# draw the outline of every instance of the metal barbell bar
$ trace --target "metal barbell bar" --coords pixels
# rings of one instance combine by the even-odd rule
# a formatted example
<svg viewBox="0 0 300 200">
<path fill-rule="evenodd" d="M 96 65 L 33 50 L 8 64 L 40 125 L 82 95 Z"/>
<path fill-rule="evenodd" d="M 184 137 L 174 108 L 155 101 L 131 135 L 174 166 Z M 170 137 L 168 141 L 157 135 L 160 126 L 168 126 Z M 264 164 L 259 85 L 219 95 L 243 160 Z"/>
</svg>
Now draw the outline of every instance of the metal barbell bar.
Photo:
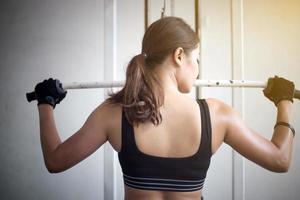
<svg viewBox="0 0 300 200">
<path fill-rule="evenodd" d="M 253 88 L 264 88 L 267 86 L 267 82 L 260 81 L 238 80 L 203 80 L 197 79 L 194 84 L 194 86 L 211 87 L 232 87 Z M 107 88 L 120 87 L 124 86 L 124 81 L 114 81 L 110 82 L 107 81 L 103 82 L 77 82 L 65 83 L 61 85 L 64 87 L 62 88 L 66 90 L 71 89 L 80 89 L 101 88 Z M 31 92 L 26 94 L 26 99 L 27 97 L 28 102 L 32 101 L 36 99 L 35 93 Z M 294 98 L 295 98 L 300 100 L 300 92 L 299 90 L 295 90 Z"/>
</svg>

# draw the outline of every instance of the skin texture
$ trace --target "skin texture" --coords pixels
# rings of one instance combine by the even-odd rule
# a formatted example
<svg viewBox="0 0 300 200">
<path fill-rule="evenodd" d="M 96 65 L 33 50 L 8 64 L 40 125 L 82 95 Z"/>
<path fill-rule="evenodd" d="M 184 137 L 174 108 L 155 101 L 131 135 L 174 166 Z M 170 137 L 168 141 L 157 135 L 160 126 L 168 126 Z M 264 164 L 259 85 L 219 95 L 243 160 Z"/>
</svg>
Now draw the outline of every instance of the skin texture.
<svg viewBox="0 0 300 200">
<path fill-rule="evenodd" d="M 164 105 L 160 108 L 163 120 L 161 124 L 157 127 L 148 122 L 134 128 L 135 139 L 138 149 L 146 154 L 163 157 L 185 157 L 194 154 L 199 147 L 201 138 L 201 119 L 199 107 L 195 100 L 186 94 L 191 91 L 193 83 L 198 75 L 198 66 L 199 52 L 198 48 L 187 55 L 182 48 L 178 48 L 173 54 L 168 56 L 165 61 L 157 68 L 156 72 L 160 79 L 164 89 L 165 95 Z M 108 141 L 118 153 L 122 148 L 121 139 L 121 105 L 113 105 L 103 102 L 89 116 L 81 128 L 63 143 L 61 141 L 55 125 L 52 106 L 44 104 L 38 106 L 40 123 L 40 135 L 45 164 L 50 173 L 58 173 L 70 168 L 87 157 Z M 220 100 L 208 97 L 207 101 L 211 118 L 212 130 L 212 152 L 215 153 L 223 143 L 226 143 L 246 158 L 271 171 L 278 172 L 287 172 L 291 161 L 293 137 L 289 128 L 280 125 L 275 129 L 271 140 L 264 138 L 261 134 L 248 127 L 234 109 Z M 169 192 L 142 190 L 135 189 L 125 186 L 125 199 L 148 199 L 167 200 L 200 199 L 203 190 L 191 192 Z M 277 121 L 291 122 L 292 117 L 292 102 L 283 99 L 277 106 Z"/>
</svg>

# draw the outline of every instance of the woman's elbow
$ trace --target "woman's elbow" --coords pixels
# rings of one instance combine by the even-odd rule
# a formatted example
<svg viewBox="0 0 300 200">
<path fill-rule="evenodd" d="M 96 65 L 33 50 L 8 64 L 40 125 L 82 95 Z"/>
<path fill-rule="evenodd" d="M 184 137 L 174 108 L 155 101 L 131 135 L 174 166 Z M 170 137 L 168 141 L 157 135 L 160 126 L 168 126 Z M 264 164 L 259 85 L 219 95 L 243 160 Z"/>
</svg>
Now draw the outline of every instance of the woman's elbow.
<svg viewBox="0 0 300 200">
<path fill-rule="evenodd" d="M 284 162 L 279 163 L 278 170 L 277 172 L 280 173 L 287 173 L 289 171 L 290 165 L 290 164 L 284 161 Z"/>
<path fill-rule="evenodd" d="M 61 172 L 54 166 L 46 163 L 45 162 L 45 166 L 48 172 L 52 174 Z"/>
<path fill-rule="evenodd" d="M 56 162 L 50 161 L 45 161 L 45 165 L 49 173 L 53 174 L 58 173 L 65 171 L 62 167 L 59 166 Z"/>
<path fill-rule="evenodd" d="M 51 167 L 47 167 L 46 165 L 46 167 L 49 173 L 54 174 L 59 173 L 63 171 L 65 170 L 60 170 L 56 168 Z"/>
<path fill-rule="evenodd" d="M 289 171 L 290 165 L 290 159 L 289 159 L 285 156 L 280 155 L 279 157 L 278 155 L 276 160 L 275 158 L 275 168 L 274 172 L 281 173 L 285 173 Z"/>
<path fill-rule="evenodd" d="M 47 167 L 46 167 L 49 173 L 53 174 L 58 173 L 59 173 L 59 171 L 53 168 Z"/>
</svg>

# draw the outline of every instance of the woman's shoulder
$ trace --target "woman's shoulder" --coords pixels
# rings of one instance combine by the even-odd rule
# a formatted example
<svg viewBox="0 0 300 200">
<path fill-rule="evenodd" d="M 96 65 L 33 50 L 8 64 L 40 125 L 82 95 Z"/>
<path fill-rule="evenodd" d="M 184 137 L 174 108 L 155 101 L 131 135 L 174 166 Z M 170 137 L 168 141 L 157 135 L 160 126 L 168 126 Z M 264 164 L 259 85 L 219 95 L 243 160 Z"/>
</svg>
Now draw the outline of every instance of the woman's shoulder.
<svg viewBox="0 0 300 200">
<path fill-rule="evenodd" d="M 117 103 L 113 103 L 106 100 L 103 102 L 95 109 L 96 115 L 101 116 L 101 121 L 97 122 L 100 124 L 101 123 L 105 124 L 107 132 L 107 136 L 109 140 L 117 133 L 120 132 L 122 115 L 122 105 Z"/>
<path fill-rule="evenodd" d="M 104 123 L 110 129 L 111 127 L 115 127 L 116 123 L 120 123 L 119 122 L 121 118 L 122 106 L 121 104 L 113 103 L 110 102 L 106 100 L 103 102 L 95 108 L 93 112 L 95 116 L 99 119 L 98 123 Z"/>
<path fill-rule="evenodd" d="M 122 112 L 122 105 L 117 103 L 111 103 L 106 100 L 101 104 L 100 104 L 96 110 L 100 110 L 106 114 L 107 116 L 114 117 L 121 114 Z M 232 108 L 231 106 L 224 101 L 216 98 L 203 98 L 206 102 L 208 105 L 209 109 L 214 111 L 223 112 L 227 110 L 231 110 Z"/>
<path fill-rule="evenodd" d="M 122 111 L 122 105 L 117 103 L 113 103 L 106 100 L 104 102 L 99 105 L 97 109 L 100 111 L 100 109 L 102 113 L 105 114 L 106 118 L 107 118 L 111 121 L 115 119 L 116 118 L 121 115 Z"/>
<path fill-rule="evenodd" d="M 232 111 L 233 110 L 231 106 L 224 101 L 216 98 L 205 98 L 206 103 L 207 102 L 210 112 L 213 112 L 217 114 L 225 114 Z"/>
<path fill-rule="evenodd" d="M 220 107 L 224 106 L 225 103 L 221 100 L 216 98 L 204 98 L 201 100 L 205 100 L 209 107 L 211 110 L 211 108 L 216 109 L 220 109 Z"/>
</svg>

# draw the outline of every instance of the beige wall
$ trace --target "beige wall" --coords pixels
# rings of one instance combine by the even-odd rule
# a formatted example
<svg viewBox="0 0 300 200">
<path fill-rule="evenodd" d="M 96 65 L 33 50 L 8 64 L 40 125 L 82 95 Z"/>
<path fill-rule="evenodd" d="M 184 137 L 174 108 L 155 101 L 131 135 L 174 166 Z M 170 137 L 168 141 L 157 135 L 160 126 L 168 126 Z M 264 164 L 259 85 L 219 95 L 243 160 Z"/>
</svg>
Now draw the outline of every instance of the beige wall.
<svg viewBox="0 0 300 200">
<path fill-rule="evenodd" d="M 277 75 L 282 76 L 294 81 L 299 90 L 300 84 L 299 76 L 300 72 L 300 27 L 299 23 L 300 19 L 300 1 L 296 0 L 281 0 L 273 1 L 269 0 L 259 1 L 248 0 L 244 2 L 244 46 L 244 74 L 246 79 L 263 79 L 266 77 Z M 294 151 L 292 164 L 289 172 L 285 174 L 278 174 L 269 172 L 248 161 L 245 162 L 245 195 L 247 200 L 262 199 L 290 199 L 294 200 L 299 199 L 300 193 L 300 183 L 299 179 L 300 175 L 300 158 L 299 154 L 300 148 L 300 142 L 297 135 L 294 140 Z M 259 90 L 251 90 L 245 93 L 245 119 L 248 124 L 267 138 L 271 138 L 273 128 L 276 117 L 276 110 L 273 105 L 267 101 Z M 294 106 L 294 112 L 292 124 L 294 125 L 296 130 L 300 130 L 300 115 L 298 111 L 300 110 L 300 101 L 296 100 Z"/>
</svg>

